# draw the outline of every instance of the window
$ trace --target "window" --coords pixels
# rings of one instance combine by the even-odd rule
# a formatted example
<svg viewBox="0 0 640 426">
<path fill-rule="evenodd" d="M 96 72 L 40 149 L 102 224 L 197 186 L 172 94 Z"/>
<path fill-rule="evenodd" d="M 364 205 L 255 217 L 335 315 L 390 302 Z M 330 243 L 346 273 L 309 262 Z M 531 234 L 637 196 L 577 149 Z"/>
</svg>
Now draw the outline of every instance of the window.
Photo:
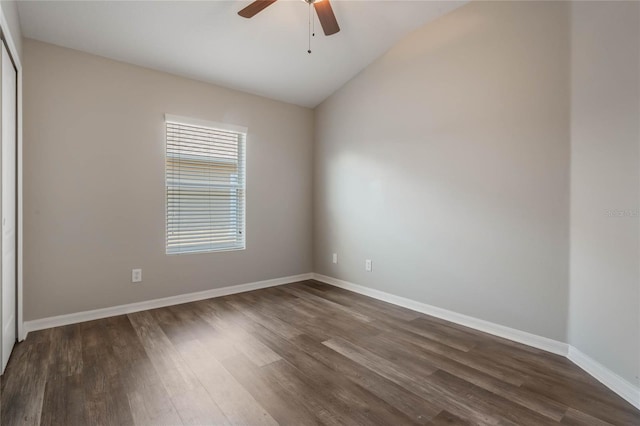
<svg viewBox="0 0 640 426">
<path fill-rule="evenodd" d="M 206 122 L 177 116 L 166 115 L 166 184 L 167 254 L 206 252 L 228 250 L 240 250 L 245 248 L 245 151 L 246 129 L 236 126 Z"/>
</svg>

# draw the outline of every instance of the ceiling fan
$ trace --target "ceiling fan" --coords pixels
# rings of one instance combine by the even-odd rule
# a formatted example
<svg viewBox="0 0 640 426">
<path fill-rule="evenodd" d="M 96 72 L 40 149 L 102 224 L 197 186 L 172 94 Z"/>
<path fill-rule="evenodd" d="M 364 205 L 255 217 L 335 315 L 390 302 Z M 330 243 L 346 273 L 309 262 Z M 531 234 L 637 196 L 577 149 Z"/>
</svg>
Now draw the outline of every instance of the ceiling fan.
<svg viewBox="0 0 640 426">
<path fill-rule="evenodd" d="M 326 36 L 334 34 L 340 31 L 338 24 L 329 0 L 301 0 L 311 5 L 313 5 Z M 245 18 L 251 18 L 278 0 L 256 0 L 238 12 L 239 15 Z"/>
</svg>

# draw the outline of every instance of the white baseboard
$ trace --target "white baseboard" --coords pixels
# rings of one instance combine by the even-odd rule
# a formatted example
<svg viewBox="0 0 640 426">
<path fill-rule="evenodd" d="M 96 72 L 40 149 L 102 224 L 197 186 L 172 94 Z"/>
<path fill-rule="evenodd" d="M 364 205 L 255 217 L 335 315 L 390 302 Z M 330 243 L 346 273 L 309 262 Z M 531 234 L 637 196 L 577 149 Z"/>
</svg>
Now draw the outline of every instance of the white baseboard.
<svg viewBox="0 0 640 426">
<path fill-rule="evenodd" d="M 88 321 L 120 315 L 152 309 L 175 305 L 229 295 L 311 279 L 314 274 L 309 273 L 285 277 L 212 289 L 203 291 L 179 295 L 146 301 L 63 315 L 28 321 L 24 322 L 25 339 L 28 332 Z"/>
<path fill-rule="evenodd" d="M 314 273 L 313 275 L 316 280 L 390 303 L 474 329 L 556 354 L 567 357 L 569 344 L 544 337 L 458 313 L 388 293 L 324 275 Z"/>
<path fill-rule="evenodd" d="M 635 407 L 640 409 L 640 387 L 635 386 L 601 364 L 588 356 L 575 347 L 570 346 L 567 358 L 579 367 L 592 376 Z"/>
</svg>

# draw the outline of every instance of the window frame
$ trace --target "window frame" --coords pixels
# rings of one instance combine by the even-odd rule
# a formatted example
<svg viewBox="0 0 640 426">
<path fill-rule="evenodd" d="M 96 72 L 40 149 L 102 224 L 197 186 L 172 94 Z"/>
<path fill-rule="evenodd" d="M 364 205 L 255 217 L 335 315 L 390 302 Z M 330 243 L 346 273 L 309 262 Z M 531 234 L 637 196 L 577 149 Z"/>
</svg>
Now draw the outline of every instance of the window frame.
<svg viewBox="0 0 640 426">
<path fill-rule="evenodd" d="M 170 114 L 165 114 L 164 127 L 165 144 L 164 149 L 164 179 L 165 201 L 164 207 L 165 211 L 165 255 L 202 254 L 246 250 L 247 241 L 246 222 L 247 213 L 246 209 L 247 189 L 247 146 L 248 128 L 243 126 L 233 124 L 217 122 Z M 169 239 L 170 235 L 169 222 L 169 179 L 168 168 L 169 158 L 168 151 L 169 141 L 168 123 L 180 125 L 194 126 L 212 130 L 237 133 L 239 137 L 238 148 L 238 168 L 243 175 L 242 183 L 235 190 L 241 189 L 243 196 L 235 205 L 238 214 L 242 214 L 242 220 L 236 219 L 236 224 L 242 235 L 241 242 L 233 245 L 218 243 L 219 247 L 212 247 L 212 243 L 204 243 L 200 245 L 210 247 L 205 249 L 193 248 L 179 250 L 170 248 Z"/>
</svg>

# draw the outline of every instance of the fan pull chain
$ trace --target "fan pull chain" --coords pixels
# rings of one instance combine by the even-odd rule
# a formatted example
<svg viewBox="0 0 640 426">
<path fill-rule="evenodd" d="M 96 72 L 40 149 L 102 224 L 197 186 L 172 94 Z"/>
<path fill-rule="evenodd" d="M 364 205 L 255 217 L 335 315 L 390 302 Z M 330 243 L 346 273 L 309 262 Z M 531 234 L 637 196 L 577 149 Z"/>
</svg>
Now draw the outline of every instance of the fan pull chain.
<svg viewBox="0 0 640 426">
<path fill-rule="evenodd" d="M 309 4 L 309 27 L 308 46 L 308 53 L 311 54 L 311 35 L 312 31 L 311 26 L 312 25 L 311 20 L 312 22 L 311 15 L 311 3 L 307 3 Z"/>
</svg>

